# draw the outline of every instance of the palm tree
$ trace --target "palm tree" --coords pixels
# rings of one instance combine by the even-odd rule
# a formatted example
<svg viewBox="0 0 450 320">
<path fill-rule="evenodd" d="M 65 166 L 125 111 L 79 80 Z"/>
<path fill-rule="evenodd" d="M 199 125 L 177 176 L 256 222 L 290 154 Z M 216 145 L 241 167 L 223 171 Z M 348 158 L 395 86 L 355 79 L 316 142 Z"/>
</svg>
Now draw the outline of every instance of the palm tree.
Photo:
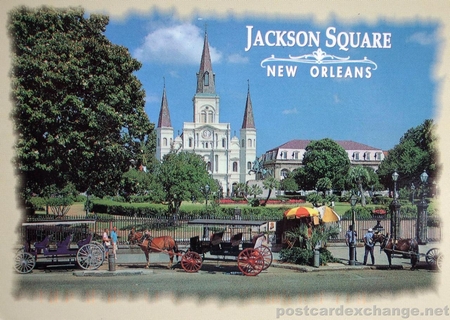
<svg viewBox="0 0 450 320">
<path fill-rule="evenodd" d="M 351 184 L 352 185 L 356 184 L 358 190 L 359 190 L 361 197 L 361 205 L 364 207 L 366 204 L 363 185 L 368 185 L 372 182 L 371 176 L 367 170 L 367 169 L 360 165 L 358 165 L 350 168 L 347 175 L 347 182 Z"/>
<path fill-rule="evenodd" d="M 265 190 L 269 190 L 268 195 L 265 201 L 265 205 L 266 204 L 270 197 L 273 189 L 280 189 L 280 185 L 281 185 L 280 181 L 276 179 L 273 177 L 268 177 L 267 179 L 263 180 L 263 187 Z"/>
</svg>

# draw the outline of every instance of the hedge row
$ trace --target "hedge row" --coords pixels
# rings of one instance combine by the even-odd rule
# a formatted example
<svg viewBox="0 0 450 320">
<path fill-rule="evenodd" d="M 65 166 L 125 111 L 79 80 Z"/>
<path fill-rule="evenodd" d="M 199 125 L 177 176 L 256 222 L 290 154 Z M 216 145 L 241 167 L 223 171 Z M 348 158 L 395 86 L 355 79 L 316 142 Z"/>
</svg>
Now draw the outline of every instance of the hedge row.
<svg viewBox="0 0 450 320">
<path fill-rule="evenodd" d="M 94 202 L 92 211 L 96 213 L 136 217 L 155 216 L 169 216 L 166 208 L 162 208 L 149 205 L 148 207 L 139 207 L 123 204 L 102 204 Z M 236 212 L 235 208 L 227 207 L 215 207 L 206 212 L 205 209 L 193 209 L 188 211 L 181 209 L 178 213 L 178 218 L 207 217 L 213 217 L 217 218 L 230 219 L 235 217 Z M 239 208 L 241 219 L 250 219 L 254 220 L 259 218 L 276 220 L 281 219 L 286 208 L 254 207 Z"/>
</svg>

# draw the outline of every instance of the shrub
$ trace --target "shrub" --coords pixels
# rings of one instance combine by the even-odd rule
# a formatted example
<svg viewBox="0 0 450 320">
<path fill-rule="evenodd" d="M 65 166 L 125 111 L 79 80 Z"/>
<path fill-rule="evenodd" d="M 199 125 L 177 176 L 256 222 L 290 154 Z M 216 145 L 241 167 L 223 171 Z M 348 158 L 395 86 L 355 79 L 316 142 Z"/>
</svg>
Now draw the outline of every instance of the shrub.
<svg viewBox="0 0 450 320">
<path fill-rule="evenodd" d="M 313 265 L 314 254 L 314 250 L 305 249 L 298 247 L 294 247 L 290 249 L 282 249 L 280 252 L 280 257 L 282 261 L 296 264 L 301 265 Z M 330 251 L 325 248 L 319 248 L 320 260 L 320 264 L 324 265 L 331 262 L 339 262 L 339 259 L 334 258 Z"/>
<path fill-rule="evenodd" d="M 280 257 L 282 261 L 288 262 L 301 265 L 310 265 L 312 264 L 313 254 L 314 254 L 312 250 L 305 249 L 298 247 L 294 247 L 290 249 L 284 249 L 280 250 Z"/>
</svg>

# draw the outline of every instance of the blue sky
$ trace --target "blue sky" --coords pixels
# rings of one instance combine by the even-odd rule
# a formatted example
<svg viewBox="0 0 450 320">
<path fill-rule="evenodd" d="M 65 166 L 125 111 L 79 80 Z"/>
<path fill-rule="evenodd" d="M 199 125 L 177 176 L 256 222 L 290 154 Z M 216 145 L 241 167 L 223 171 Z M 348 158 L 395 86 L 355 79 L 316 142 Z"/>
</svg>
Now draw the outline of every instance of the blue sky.
<svg viewBox="0 0 450 320">
<path fill-rule="evenodd" d="M 433 72 L 438 55 L 438 24 L 431 21 L 426 23 L 396 23 L 385 20 L 370 25 L 365 23 L 351 24 L 335 20 L 320 24 L 304 18 L 299 19 L 263 18 L 253 16 L 239 17 L 194 16 L 189 20 L 180 20 L 172 15 L 154 12 L 147 15 L 129 15 L 124 19 L 111 18 L 106 30 L 106 37 L 113 43 L 125 46 L 144 66 L 136 73 L 146 92 L 146 111 L 151 121 L 157 123 L 163 87 L 165 83 L 172 123 L 175 133 L 181 132 L 184 121 L 191 122 L 193 113 L 192 102 L 196 87 L 196 73 L 198 72 L 206 25 L 211 51 L 213 70 L 216 75 L 216 90 L 220 97 L 220 121 L 231 123 L 232 133 L 239 135 L 249 82 L 257 133 L 257 151 L 259 155 L 292 139 L 314 139 L 331 138 L 337 140 L 351 140 L 385 150 L 393 148 L 408 129 L 421 124 L 426 119 L 437 118 L 436 96 L 438 83 L 433 79 Z M 339 58 L 347 58 L 355 63 L 321 64 L 296 63 L 291 61 L 270 63 L 274 69 L 279 65 L 297 67 L 296 76 L 268 76 L 266 67 L 260 66 L 263 60 L 270 57 L 285 58 L 316 53 L 319 48 L 328 55 Z M 263 37 L 270 30 L 319 33 L 319 47 L 313 41 L 311 46 L 303 46 L 302 32 L 298 42 L 291 46 L 281 42 L 281 46 L 252 46 L 248 51 L 248 26 L 253 26 L 251 40 L 253 44 L 258 29 Z M 333 37 L 326 34 L 331 26 L 336 30 L 332 35 L 345 40 L 350 32 L 360 32 L 362 39 L 366 32 L 369 40 L 363 48 L 346 46 L 347 50 L 340 50 L 339 45 L 332 45 Z M 371 48 L 373 33 L 388 34 L 389 41 L 384 48 Z M 354 68 L 371 67 L 370 77 L 356 77 Z M 348 71 L 347 77 L 329 77 L 331 67 L 335 75 L 339 66 Z M 311 69 L 315 67 L 326 68 L 328 77 L 311 75 Z M 360 63 L 365 58 L 374 63 Z M 274 41 L 270 33 L 269 40 Z"/>
</svg>

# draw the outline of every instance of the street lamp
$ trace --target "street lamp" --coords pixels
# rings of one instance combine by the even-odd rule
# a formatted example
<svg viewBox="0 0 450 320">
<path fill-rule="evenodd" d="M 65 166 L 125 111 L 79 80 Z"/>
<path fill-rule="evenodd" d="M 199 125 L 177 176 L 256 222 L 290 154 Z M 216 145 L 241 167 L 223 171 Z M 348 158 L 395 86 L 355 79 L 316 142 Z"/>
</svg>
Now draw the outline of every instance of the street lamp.
<svg viewBox="0 0 450 320">
<path fill-rule="evenodd" d="M 210 187 L 207 183 L 204 188 L 205 202 L 205 210 L 207 211 L 208 200 L 208 196 L 210 189 Z"/>
<path fill-rule="evenodd" d="M 425 199 L 426 193 L 426 188 L 425 186 L 428 180 L 428 176 L 425 170 L 420 176 L 420 179 L 422 183 L 422 191 L 421 200 L 417 206 L 418 212 L 416 227 L 416 234 L 417 240 L 419 244 L 427 244 L 427 212 L 428 204 Z"/>
<path fill-rule="evenodd" d="M 354 194 L 353 193 L 350 199 L 350 202 L 352 210 L 352 238 L 349 245 L 349 264 L 351 265 L 355 265 L 356 249 L 355 242 L 355 206 L 357 202 L 358 197 Z"/>
<path fill-rule="evenodd" d="M 397 194 L 396 185 L 399 175 L 396 170 L 395 170 L 393 174 L 392 175 L 392 179 L 394 182 L 394 187 L 393 200 L 390 206 L 391 212 L 391 225 L 390 227 L 391 237 L 393 237 L 395 244 L 397 237 L 400 233 L 400 207 L 401 207 L 400 203 L 397 199 Z"/>
<path fill-rule="evenodd" d="M 412 183 L 411 186 L 412 195 L 412 199 L 411 202 L 413 206 L 414 204 L 415 188 L 415 187 L 414 183 Z"/>
</svg>

